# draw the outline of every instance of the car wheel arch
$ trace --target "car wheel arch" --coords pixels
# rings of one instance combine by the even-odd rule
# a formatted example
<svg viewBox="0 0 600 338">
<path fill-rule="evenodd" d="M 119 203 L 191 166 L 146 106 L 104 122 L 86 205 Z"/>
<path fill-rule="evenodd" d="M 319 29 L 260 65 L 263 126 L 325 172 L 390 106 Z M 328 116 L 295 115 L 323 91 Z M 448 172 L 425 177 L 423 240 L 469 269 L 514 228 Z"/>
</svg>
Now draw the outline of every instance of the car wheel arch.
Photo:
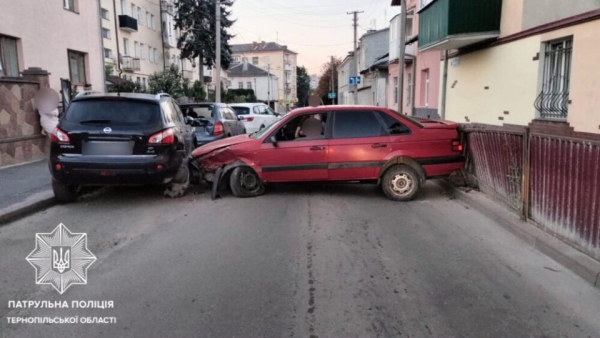
<svg viewBox="0 0 600 338">
<path fill-rule="evenodd" d="M 381 168 L 378 179 L 378 184 L 380 184 L 382 178 L 385 174 L 387 170 L 396 165 L 404 164 L 409 166 L 415 170 L 419 175 L 421 179 L 421 184 L 425 183 L 426 177 L 426 173 L 422 166 L 414 159 L 408 156 L 404 155 L 399 155 L 401 156 L 396 156 L 386 161 Z"/>
</svg>

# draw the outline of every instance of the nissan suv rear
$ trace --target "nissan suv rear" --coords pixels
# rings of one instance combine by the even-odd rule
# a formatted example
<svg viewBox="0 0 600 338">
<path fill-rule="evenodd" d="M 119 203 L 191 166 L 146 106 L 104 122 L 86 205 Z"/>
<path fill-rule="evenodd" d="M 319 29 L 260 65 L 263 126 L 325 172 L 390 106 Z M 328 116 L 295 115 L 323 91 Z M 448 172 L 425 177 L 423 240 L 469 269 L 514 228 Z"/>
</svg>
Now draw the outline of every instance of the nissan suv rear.
<svg viewBox="0 0 600 338">
<path fill-rule="evenodd" d="M 193 149 L 192 139 L 194 130 L 168 94 L 122 94 L 90 94 L 77 96 L 71 103 L 64 116 L 51 135 L 51 148 L 49 164 L 52 177 L 52 185 L 55 196 L 59 202 L 69 202 L 75 200 L 80 187 L 86 185 L 162 184 L 166 187 L 165 194 L 172 196 L 182 195 L 189 182 L 188 157 Z"/>
</svg>

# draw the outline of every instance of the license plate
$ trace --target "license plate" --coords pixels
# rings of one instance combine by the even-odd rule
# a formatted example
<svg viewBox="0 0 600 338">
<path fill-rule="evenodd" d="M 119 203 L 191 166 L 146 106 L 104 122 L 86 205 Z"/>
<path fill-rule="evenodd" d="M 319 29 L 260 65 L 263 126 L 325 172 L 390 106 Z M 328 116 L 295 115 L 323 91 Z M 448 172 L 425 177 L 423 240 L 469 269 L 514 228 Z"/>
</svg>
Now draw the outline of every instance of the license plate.
<svg viewBox="0 0 600 338">
<path fill-rule="evenodd" d="M 111 155 L 115 156 L 122 155 L 132 155 L 133 151 L 133 142 L 122 142 L 100 141 L 85 141 L 82 145 L 82 155 L 100 156 L 105 155 L 103 156 Z"/>
</svg>

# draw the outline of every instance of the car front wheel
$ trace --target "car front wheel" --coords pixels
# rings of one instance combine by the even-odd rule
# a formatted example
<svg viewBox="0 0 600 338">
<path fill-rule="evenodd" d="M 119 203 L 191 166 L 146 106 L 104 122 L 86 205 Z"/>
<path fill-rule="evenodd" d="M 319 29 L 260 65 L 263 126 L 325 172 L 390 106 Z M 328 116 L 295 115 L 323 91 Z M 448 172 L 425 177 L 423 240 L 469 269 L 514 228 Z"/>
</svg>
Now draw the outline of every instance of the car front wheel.
<svg viewBox="0 0 600 338">
<path fill-rule="evenodd" d="M 247 166 L 242 166 L 234 169 L 231 174 L 230 180 L 230 184 L 231 190 L 234 196 L 239 197 L 253 197 L 258 196 L 263 194 L 265 190 L 262 182 L 256 173 L 253 169 Z"/>
<path fill-rule="evenodd" d="M 421 181 L 419 176 L 414 169 L 406 165 L 396 165 L 387 170 L 382 179 L 382 189 L 385 195 L 390 199 L 396 201 L 409 201 L 415 198 L 420 189 Z"/>
<path fill-rule="evenodd" d="M 77 199 L 78 193 L 78 186 L 67 185 L 56 180 L 52 178 L 52 187 L 56 200 L 60 203 L 68 203 L 73 202 Z"/>
</svg>

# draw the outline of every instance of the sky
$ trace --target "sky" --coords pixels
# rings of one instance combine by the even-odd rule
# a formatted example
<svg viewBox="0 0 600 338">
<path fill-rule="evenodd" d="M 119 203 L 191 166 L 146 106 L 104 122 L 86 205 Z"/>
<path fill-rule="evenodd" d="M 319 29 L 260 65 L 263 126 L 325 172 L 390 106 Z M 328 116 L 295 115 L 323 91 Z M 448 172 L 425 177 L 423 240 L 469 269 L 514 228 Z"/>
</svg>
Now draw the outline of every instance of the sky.
<svg viewBox="0 0 600 338">
<path fill-rule="evenodd" d="M 274 41 L 287 46 L 291 50 L 298 53 L 298 65 L 306 67 L 309 74 L 320 74 L 322 65 L 330 60 L 331 56 L 343 58 L 353 49 L 353 37 L 352 16 L 346 13 L 353 11 L 365 11 L 359 15 L 358 38 L 369 29 L 381 29 L 389 26 L 389 20 L 400 11 L 399 7 L 391 7 L 391 0 L 236 0 L 232 8 L 232 18 L 237 20 L 230 32 L 236 36 L 231 42 L 232 44 L 249 43 L 256 41 Z"/>
</svg>

